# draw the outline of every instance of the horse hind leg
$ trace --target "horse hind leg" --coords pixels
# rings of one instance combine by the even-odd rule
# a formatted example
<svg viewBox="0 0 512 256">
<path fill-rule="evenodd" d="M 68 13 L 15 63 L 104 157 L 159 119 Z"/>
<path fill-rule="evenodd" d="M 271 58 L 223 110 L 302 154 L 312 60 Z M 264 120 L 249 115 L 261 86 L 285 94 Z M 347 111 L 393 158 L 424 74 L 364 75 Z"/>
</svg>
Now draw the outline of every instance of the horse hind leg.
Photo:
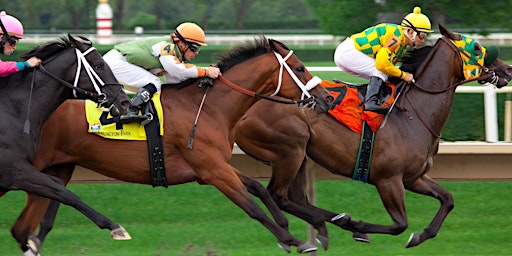
<svg viewBox="0 0 512 256">
<path fill-rule="evenodd" d="M 22 190 L 28 193 L 32 193 L 44 197 L 55 200 L 67 205 L 71 206 L 79 211 L 101 228 L 106 228 L 111 230 L 111 236 L 117 240 L 126 240 L 131 239 L 130 235 L 118 224 L 105 217 L 83 202 L 79 197 L 59 183 L 53 180 L 48 176 L 38 171 L 29 164 L 25 169 L 21 170 L 11 169 L 5 169 L 0 172 L 0 181 L 5 182 L 0 185 L 8 190 Z"/>
<path fill-rule="evenodd" d="M 428 175 L 424 175 L 411 184 L 405 187 L 406 189 L 412 192 L 433 197 L 440 201 L 440 207 L 438 211 L 432 220 L 429 224 L 424 230 L 421 234 L 416 233 L 412 233 L 406 245 L 406 248 L 409 248 L 417 246 L 427 240 L 435 237 L 439 231 L 444 221 L 449 213 L 453 210 L 454 206 L 454 202 L 452 194 L 438 184 L 432 179 Z"/>
</svg>

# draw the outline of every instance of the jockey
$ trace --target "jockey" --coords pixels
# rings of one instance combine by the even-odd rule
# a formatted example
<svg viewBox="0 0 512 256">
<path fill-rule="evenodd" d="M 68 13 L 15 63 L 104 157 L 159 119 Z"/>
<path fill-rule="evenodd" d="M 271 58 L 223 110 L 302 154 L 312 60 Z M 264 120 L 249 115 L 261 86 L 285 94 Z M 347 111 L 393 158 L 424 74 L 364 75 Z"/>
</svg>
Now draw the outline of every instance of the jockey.
<svg viewBox="0 0 512 256">
<path fill-rule="evenodd" d="M 201 28 L 194 23 L 186 22 L 179 25 L 169 37 L 156 37 L 140 39 L 116 45 L 113 49 L 105 54 L 103 58 L 109 65 L 118 81 L 123 84 L 139 88 L 139 90 L 133 98 L 127 115 L 119 117 L 122 123 L 138 122 L 144 125 L 150 121 L 147 116 L 138 114 L 142 105 L 150 100 L 154 93 L 160 91 L 162 83 L 159 77 L 163 76 L 166 83 L 179 83 L 191 78 L 209 77 L 215 79 L 221 74 L 220 70 L 216 67 L 201 68 L 191 64 L 186 64 L 183 62 L 192 60 L 199 52 L 201 46 L 206 46 L 205 34 Z"/>
<path fill-rule="evenodd" d="M 381 113 L 386 113 L 388 108 L 380 105 L 379 93 L 381 84 L 387 80 L 389 76 L 397 77 L 409 83 L 414 80 L 413 74 L 404 72 L 395 66 L 405 54 L 407 45 L 418 49 L 423 44 L 428 33 L 432 32 L 429 18 L 425 15 L 421 13 L 420 7 L 415 7 L 412 13 L 408 14 L 402 21 L 400 25 L 387 23 L 383 23 L 369 28 L 359 33 L 354 34 L 344 40 L 337 48 L 334 55 L 334 60 L 337 66 L 348 73 L 370 80 L 368 85 L 364 103 L 366 110 Z"/>
<path fill-rule="evenodd" d="M 3 55 L 8 56 L 12 54 L 16 47 L 18 40 L 24 38 L 24 30 L 22 25 L 20 21 L 16 18 L 12 16 L 7 15 L 5 11 L 0 11 L 0 51 Z M 42 61 L 36 57 L 32 57 L 26 61 L 22 62 L 8 61 L 0 61 L 0 76 L 6 76 L 10 75 L 27 68 L 38 66 Z"/>
</svg>

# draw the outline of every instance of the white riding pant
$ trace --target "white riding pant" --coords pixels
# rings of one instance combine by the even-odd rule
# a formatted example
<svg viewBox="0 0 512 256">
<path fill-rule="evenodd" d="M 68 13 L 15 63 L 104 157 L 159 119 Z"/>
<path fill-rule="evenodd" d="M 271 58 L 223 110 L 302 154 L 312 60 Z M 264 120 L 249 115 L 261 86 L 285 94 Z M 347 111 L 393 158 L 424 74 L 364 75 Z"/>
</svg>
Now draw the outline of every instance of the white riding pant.
<svg viewBox="0 0 512 256">
<path fill-rule="evenodd" d="M 375 76 L 380 78 L 384 81 L 387 81 L 388 75 L 376 69 L 376 63 L 375 59 L 363 53 L 355 48 L 353 38 L 347 37 L 343 42 L 339 44 L 335 51 L 334 56 L 334 61 L 337 66 L 342 70 L 348 73 L 365 79 L 369 79 L 370 77 Z"/>
<path fill-rule="evenodd" d="M 162 84 L 162 82 L 159 77 L 154 74 L 159 72 L 163 69 L 157 69 L 149 71 L 143 68 L 133 64 L 127 61 L 125 57 L 118 50 L 112 49 L 103 56 L 103 58 L 107 64 L 108 64 L 116 78 L 121 84 L 131 87 L 141 88 L 149 83 L 153 83 L 159 92 Z"/>
</svg>

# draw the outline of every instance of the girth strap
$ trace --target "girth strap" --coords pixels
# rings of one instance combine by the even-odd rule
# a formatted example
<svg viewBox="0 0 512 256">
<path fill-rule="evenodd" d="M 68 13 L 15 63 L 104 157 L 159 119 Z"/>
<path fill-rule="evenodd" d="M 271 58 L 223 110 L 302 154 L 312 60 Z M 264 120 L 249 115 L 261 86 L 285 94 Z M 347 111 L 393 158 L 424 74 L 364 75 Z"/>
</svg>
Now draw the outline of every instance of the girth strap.
<svg viewBox="0 0 512 256">
<path fill-rule="evenodd" d="M 152 100 L 143 105 L 142 113 L 148 113 L 148 112 L 153 114 L 153 120 L 144 126 L 146 133 L 148 148 L 149 161 L 152 186 L 154 187 L 159 186 L 168 187 L 168 184 L 165 171 L 165 165 L 163 147 L 162 137 L 160 134 L 160 122 L 158 118 L 154 104 Z"/>
</svg>

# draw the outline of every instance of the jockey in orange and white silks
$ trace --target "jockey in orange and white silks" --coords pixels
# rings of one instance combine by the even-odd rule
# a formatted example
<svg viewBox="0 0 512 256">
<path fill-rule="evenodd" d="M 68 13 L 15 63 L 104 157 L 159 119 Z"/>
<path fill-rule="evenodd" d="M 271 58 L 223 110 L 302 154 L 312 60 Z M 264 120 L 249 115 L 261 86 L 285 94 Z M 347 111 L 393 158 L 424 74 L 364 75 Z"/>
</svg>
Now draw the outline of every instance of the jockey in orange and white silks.
<svg viewBox="0 0 512 256">
<path fill-rule="evenodd" d="M 150 100 L 153 94 L 161 89 L 162 82 L 159 77 L 163 75 L 166 83 L 179 83 L 190 78 L 209 77 L 214 79 L 221 75 L 220 70 L 216 67 L 203 68 L 192 64 L 184 63 L 193 59 L 199 52 L 201 46 L 207 46 L 204 31 L 196 24 L 190 22 L 186 22 L 179 25 L 170 37 L 146 38 L 136 40 L 117 45 L 103 56 L 104 60 L 108 63 L 118 81 L 123 84 L 134 87 L 140 88 L 137 94 L 133 97 L 131 106 L 127 115 L 120 117 L 123 123 L 137 122 L 145 124 L 147 117 L 143 115 L 138 115 L 142 104 Z"/>
<path fill-rule="evenodd" d="M 16 48 L 17 40 L 24 38 L 24 31 L 23 26 L 19 20 L 11 15 L 7 15 L 5 11 L 1 11 L 0 14 L 0 51 L 3 55 L 8 56 L 12 54 Z M 26 61 L 21 62 L 9 61 L 0 61 L 0 76 L 7 76 L 23 70 L 27 68 L 38 66 L 42 61 L 36 57 L 32 57 Z"/>
<path fill-rule="evenodd" d="M 403 20 L 400 25 L 387 23 L 383 23 L 369 28 L 359 33 L 354 34 L 344 40 L 337 48 L 334 55 L 334 61 L 339 68 L 346 72 L 366 79 L 370 79 L 365 99 L 365 110 L 381 113 L 386 113 L 388 109 L 380 105 L 379 92 L 381 84 L 387 80 L 389 76 L 400 78 L 409 83 L 414 80 L 413 74 L 403 72 L 395 66 L 405 54 L 407 46 L 419 47 L 423 44 L 428 33 L 432 32 L 430 22 L 427 16 L 421 13 L 420 7 L 415 7 L 412 13 L 408 14 Z"/>
</svg>

